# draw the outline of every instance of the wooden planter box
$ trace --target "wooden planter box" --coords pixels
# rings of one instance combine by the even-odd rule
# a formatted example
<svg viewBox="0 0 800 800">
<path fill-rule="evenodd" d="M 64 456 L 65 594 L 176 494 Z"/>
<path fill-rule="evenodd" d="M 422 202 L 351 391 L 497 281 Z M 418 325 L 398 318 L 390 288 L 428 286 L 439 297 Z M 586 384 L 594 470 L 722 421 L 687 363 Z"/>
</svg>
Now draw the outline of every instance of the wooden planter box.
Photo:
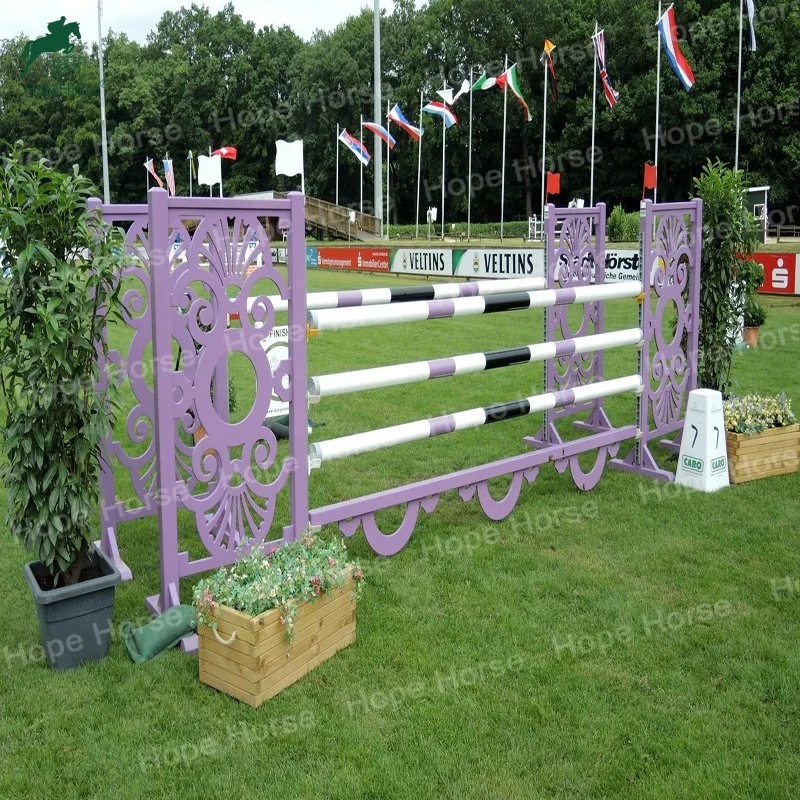
<svg viewBox="0 0 800 800">
<path fill-rule="evenodd" d="M 287 640 L 285 629 L 279 622 L 281 611 L 272 609 L 257 617 L 251 617 L 228 607 L 218 607 L 214 614 L 218 623 L 217 637 L 214 630 L 205 626 L 199 626 L 199 676 L 201 681 L 256 708 L 342 649 L 355 641 L 356 629 L 355 582 L 351 577 L 343 588 L 322 596 L 314 602 L 302 604 L 295 618 L 294 627 L 295 640 L 290 644 Z M 230 644 L 223 644 L 219 640 L 231 640 Z"/>
<path fill-rule="evenodd" d="M 800 469 L 800 423 L 794 425 L 770 429 L 758 434 L 751 435 L 726 432 L 726 436 L 730 482 L 735 484 L 770 476 L 792 473 Z"/>
</svg>

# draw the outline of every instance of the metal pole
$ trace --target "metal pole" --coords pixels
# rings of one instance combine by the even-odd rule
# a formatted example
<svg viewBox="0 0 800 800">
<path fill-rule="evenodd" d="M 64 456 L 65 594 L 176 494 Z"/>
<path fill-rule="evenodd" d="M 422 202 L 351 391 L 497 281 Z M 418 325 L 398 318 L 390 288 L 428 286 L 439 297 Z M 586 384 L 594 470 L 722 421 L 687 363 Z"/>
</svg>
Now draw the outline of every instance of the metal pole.
<svg viewBox="0 0 800 800">
<path fill-rule="evenodd" d="M 654 188 L 653 202 L 657 202 L 658 182 L 658 165 L 659 143 L 660 104 L 660 75 L 661 53 L 662 42 L 661 41 L 661 29 L 658 27 L 657 60 L 657 85 L 656 108 L 655 139 L 655 144 L 654 165 L 656 172 L 656 185 Z M 659 21 L 661 20 L 662 12 L 662 5 L 661 0 L 659 0 Z"/>
<path fill-rule="evenodd" d="M 192 153 L 189 165 L 189 172 L 190 194 L 190 198 L 192 197 L 193 189 L 193 155 Z"/>
<path fill-rule="evenodd" d="M 364 214 L 363 213 L 363 159 L 360 159 L 360 213 Z M 360 117 L 360 132 L 359 141 L 363 144 L 363 114 Z"/>
<path fill-rule="evenodd" d="M 590 207 L 594 207 L 593 195 L 594 189 L 595 155 L 595 135 L 596 113 L 596 93 L 598 59 L 596 49 L 596 37 L 593 41 L 594 56 L 593 59 L 594 63 L 593 78 L 592 107 L 592 125 L 591 148 L 590 191 Z M 598 30 L 598 25 L 596 20 L 595 27 L 595 37 L 597 36 Z"/>
<path fill-rule="evenodd" d="M 471 201 L 472 187 L 471 183 L 472 171 L 472 134 L 473 112 L 473 92 L 472 88 L 473 78 L 473 68 L 470 64 L 470 98 L 469 121 L 468 168 L 468 209 L 467 232 L 467 241 L 471 241 Z"/>
<path fill-rule="evenodd" d="M 421 167 L 422 135 L 420 135 L 418 146 L 418 164 L 417 187 L 416 221 L 415 230 L 415 239 L 417 239 L 419 235 L 419 221 L 420 199 Z M 422 109 L 423 105 L 423 91 L 420 89 L 420 130 L 422 130 L 422 117 L 423 113 Z"/>
<path fill-rule="evenodd" d="M 336 143 L 336 163 L 335 194 L 335 202 L 338 207 L 339 204 L 339 137 L 340 133 L 339 129 L 339 125 L 337 122 Z"/>
<path fill-rule="evenodd" d="M 390 226 L 390 178 L 389 174 L 390 160 L 390 143 L 387 141 L 386 186 L 386 236 L 387 240 L 390 239 L 389 224 Z M 390 134 L 390 120 L 388 119 L 388 115 L 390 108 L 388 98 L 387 100 L 387 124 L 386 128 L 388 133 Z"/>
<path fill-rule="evenodd" d="M 547 107 L 548 75 L 548 61 L 546 56 L 543 60 L 544 74 L 543 118 L 543 136 L 542 151 L 541 174 L 542 181 L 541 184 L 541 210 L 540 225 L 544 225 L 545 192 L 546 172 L 546 129 Z"/>
<path fill-rule="evenodd" d="M 445 220 L 445 159 L 446 131 L 447 127 L 443 117 L 443 131 L 442 154 L 442 175 L 441 198 L 442 209 L 441 220 L 441 239 L 444 240 Z M 443 83 L 443 90 L 447 88 L 446 79 Z M 443 100 L 445 106 L 448 105 Z"/>
<path fill-rule="evenodd" d="M 104 204 L 110 204 L 109 165 L 108 161 L 107 128 L 104 83 L 104 56 L 102 26 L 102 0 L 98 0 L 98 49 L 100 88 L 100 99 L 102 150 L 103 184 L 104 196 Z"/>
<path fill-rule="evenodd" d="M 503 89 L 503 133 L 502 156 L 501 179 L 501 209 L 500 232 L 500 240 L 503 241 L 504 225 L 504 199 L 505 177 L 506 149 L 507 106 L 507 86 L 508 82 L 506 78 Z M 506 53 L 504 61 L 504 74 L 508 68 L 508 58 Z"/>
<path fill-rule="evenodd" d="M 374 90 L 374 100 L 373 119 L 380 120 L 382 106 L 381 97 L 381 55 L 380 32 L 380 5 L 379 0 L 374 1 L 374 76 L 373 80 Z M 380 139 L 377 134 L 373 134 L 373 142 L 375 154 L 374 175 L 374 200 L 375 214 L 381 221 L 381 229 L 383 217 L 382 151 Z"/>
<path fill-rule="evenodd" d="M 737 95 L 736 120 L 735 160 L 734 170 L 738 170 L 739 165 L 740 117 L 741 96 L 742 84 L 742 61 L 743 19 L 743 6 L 744 0 L 740 0 L 739 21 L 739 37 Z"/>
</svg>

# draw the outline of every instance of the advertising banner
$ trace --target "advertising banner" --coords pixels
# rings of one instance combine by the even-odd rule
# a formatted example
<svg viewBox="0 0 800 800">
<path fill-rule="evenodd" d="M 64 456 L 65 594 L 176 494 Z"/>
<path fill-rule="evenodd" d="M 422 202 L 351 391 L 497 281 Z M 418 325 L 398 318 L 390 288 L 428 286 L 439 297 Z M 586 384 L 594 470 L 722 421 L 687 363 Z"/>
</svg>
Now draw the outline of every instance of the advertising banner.
<svg viewBox="0 0 800 800">
<path fill-rule="evenodd" d="M 388 249 L 329 247 L 319 247 L 318 252 L 318 268 L 331 269 L 377 272 L 390 272 L 390 254 Z"/>
<path fill-rule="evenodd" d="M 454 251 L 454 275 L 465 278 L 494 279 L 525 277 L 544 277 L 544 250 L 529 248 L 511 248 L 507 249 L 471 249 Z"/>
<path fill-rule="evenodd" d="M 453 276 L 453 251 L 449 249 L 416 249 L 400 248 L 393 252 L 391 271 L 395 273 L 422 274 L 426 275 L 447 276 Z"/>
<path fill-rule="evenodd" d="M 274 375 L 282 362 L 288 358 L 288 326 L 277 326 L 272 329 L 267 337 L 261 343 L 269 361 L 271 371 Z M 266 417 L 271 418 L 289 414 L 289 403 L 281 400 L 273 391 L 270 401 L 270 405 Z"/>
<path fill-rule="evenodd" d="M 764 271 L 764 281 L 759 290 L 761 293 L 791 295 L 800 295 L 800 255 L 794 254 L 764 253 L 757 253 L 747 258 L 761 264 Z"/>
<path fill-rule="evenodd" d="M 318 268 L 318 253 L 316 247 L 306 247 L 306 268 Z"/>
</svg>

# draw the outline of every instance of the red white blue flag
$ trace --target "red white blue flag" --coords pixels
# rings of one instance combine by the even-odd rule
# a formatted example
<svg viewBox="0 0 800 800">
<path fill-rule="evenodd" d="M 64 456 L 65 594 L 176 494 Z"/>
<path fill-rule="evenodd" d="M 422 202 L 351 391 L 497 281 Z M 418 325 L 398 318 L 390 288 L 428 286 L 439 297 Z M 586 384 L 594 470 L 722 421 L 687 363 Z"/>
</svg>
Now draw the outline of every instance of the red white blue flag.
<svg viewBox="0 0 800 800">
<path fill-rule="evenodd" d="M 422 107 L 422 111 L 438 116 L 443 119 L 446 129 L 456 124 L 458 120 L 455 115 L 445 103 L 437 101 L 432 101 Z"/>
<path fill-rule="evenodd" d="M 371 156 L 366 147 L 357 139 L 348 133 L 346 129 L 343 129 L 340 134 L 339 139 L 347 148 L 351 150 L 360 162 L 365 166 L 369 164 Z"/>
<path fill-rule="evenodd" d="M 591 37 L 594 45 L 598 66 L 600 72 L 601 82 L 605 96 L 611 108 L 615 106 L 619 99 L 619 93 L 614 87 L 607 73 L 606 64 L 606 56 L 604 30 L 600 30 Z"/>
<path fill-rule="evenodd" d="M 398 103 L 389 111 L 388 120 L 396 124 L 407 133 L 414 141 L 419 141 L 424 131 L 421 127 L 415 126 L 408 121 L 401 110 Z"/>
<path fill-rule="evenodd" d="M 389 148 L 392 150 L 396 142 L 395 138 L 389 133 L 388 129 L 377 123 L 371 122 L 363 122 L 362 126 L 376 135 L 388 144 Z"/>
<path fill-rule="evenodd" d="M 162 160 L 168 191 L 170 196 L 175 196 L 176 192 L 175 179 L 172 159 L 164 159 Z"/>
<path fill-rule="evenodd" d="M 691 67 L 679 48 L 674 11 L 674 6 L 670 5 L 668 9 L 663 13 L 657 24 L 664 49 L 671 66 L 686 90 L 690 90 L 694 84 L 695 80 Z"/>
<path fill-rule="evenodd" d="M 146 169 L 153 177 L 157 183 L 160 188 L 163 188 L 163 184 L 156 172 L 152 158 L 147 157 L 144 165 Z"/>
</svg>

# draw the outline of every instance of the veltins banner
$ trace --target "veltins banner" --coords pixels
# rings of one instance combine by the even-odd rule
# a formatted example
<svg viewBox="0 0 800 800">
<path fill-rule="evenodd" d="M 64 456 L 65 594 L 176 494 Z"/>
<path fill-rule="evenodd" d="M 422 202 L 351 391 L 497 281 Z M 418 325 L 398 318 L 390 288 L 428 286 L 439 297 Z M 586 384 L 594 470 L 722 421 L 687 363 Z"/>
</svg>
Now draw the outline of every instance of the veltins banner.
<svg viewBox="0 0 800 800">
<path fill-rule="evenodd" d="M 539 249 L 511 248 L 509 249 L 477 249 L 457 250 L 454 254 L 454 274 L 463 278 L 496 279 L 526 277 L 544 277 L 544 251 Z"/>
<path fill-rule="evenodd" d="M 419 274 L 443 276 L 453 276 L 453 249 L 415 249 L 401 248 L 394 251 L 391 266 L 391 271 L 397 273 Z"/>
</svg>

